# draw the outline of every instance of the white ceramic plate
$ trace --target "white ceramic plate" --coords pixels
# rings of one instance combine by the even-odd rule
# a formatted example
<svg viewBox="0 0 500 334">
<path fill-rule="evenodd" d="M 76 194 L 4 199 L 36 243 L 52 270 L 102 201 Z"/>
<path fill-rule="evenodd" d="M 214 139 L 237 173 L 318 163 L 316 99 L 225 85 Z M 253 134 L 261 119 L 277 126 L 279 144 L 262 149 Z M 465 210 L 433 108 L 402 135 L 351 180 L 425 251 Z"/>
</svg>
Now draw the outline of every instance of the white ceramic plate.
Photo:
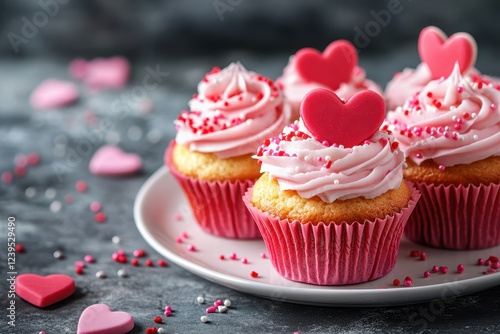
<svg viewBox="0 0 500 334">
<path fill-rule="evenodd" d="M 163 167 L 150 177 L 140 190 L 135 201 L 134 216 L 138 229 L 147 242 L 156 250 L 172 262 L 201 277 L 224 286 L 243 292 L 266 298 L 304 304 L 336 306 L 381 306 L 407 304 L 425 302 L 477 292 L 500 284 L 500 272 L 487 275 L 483 273 L 489 267 L 476 265 L 478 258 L 487 258 L 491 255 L 500 256 L 500 246 L 484 250 L 466 251 L 448 251 L 424 247 L 404 239 L 401 243 L 397 264 L 391 273 L 384 277 L 367 283 L 342 286 L 318 286 L 293 282 L 281 277 L 273 268 L 269 258 L 262 258 L 261 254 L 267 252 L 262 240 L 238 241 L 212 236 L 201 230 L 194 221 L 189 207 L 179 186 L 166 168 Z M 424 278 L 423 273 L 435 266 L 448 266 L 449 273 L 431 273 L 430 277 Z M 396 278 L 403 282 L 406 276 L 411 276 L 414 281 L 411 287 L 395 286 L 391 283 Z M 422 261 L 409 255 L 413 249 L 426 252 L 428 260 Z M 456 270 L 458 264 L 462 264 L 466 267 L 463 273 L 457 275 Z M 188 234 L 181 244 L 175 241 L 184 232 Z M 253 279 L 250 275 L 251 271 L 257 272 L 260 276 Z M 236 253 L 238 260 L 229 259 L 231 253 Z M 196 251 L 188 250 L 189 245 L 196 246 Z M 241 258 L 246 258 L 249 264 L 242 264 Z M 225 256 L 225 260 L 220 259 L 221 254 Z"/>
</svg>

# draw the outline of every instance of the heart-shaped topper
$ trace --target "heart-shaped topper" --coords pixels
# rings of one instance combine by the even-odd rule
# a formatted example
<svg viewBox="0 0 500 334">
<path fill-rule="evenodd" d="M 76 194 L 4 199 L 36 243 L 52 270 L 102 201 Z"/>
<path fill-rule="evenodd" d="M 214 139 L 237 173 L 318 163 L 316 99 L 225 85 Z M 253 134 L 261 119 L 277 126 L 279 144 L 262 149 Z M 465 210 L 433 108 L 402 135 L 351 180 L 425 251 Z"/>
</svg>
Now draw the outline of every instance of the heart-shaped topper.
<svg viewBox="0 0 500 334">
<path fill-rule="evenodd" d="M 123 175 L 136 173 L 142 168 L 142 159 L 138 155 L 124 152 L 118 147 L 111 145 L 102 146 L 98 151 L 97 150 L 91 159 L 89 166 L 90 172 L 95 175 Z"/>
<path fill-rule="evenodd" d="M 129 313 L 120 311 L 112 312 L 109 306 L 105 304 L 93 304 L 85 309 L 81 315 L 78 324 L 77 334 L 123 334 L 128 332 L 134 328 L 134 321 L 132 316 Z"/>
<path fill-rule="evenodd" d="M 307 94 L 302 101 L 300 113 L 305 126 L 319 142 L 327 141 L 330 145 L 334 144 L 341 145 L 345 147 L 352 147 L 363 143 L 363 141 L 371 137 L 380 127 L 384 119 L 385 113 L 385 103 L 383 97 L 373 91 L 368 90 L 362 91 L 352 96 L 347 102 L 343 102 L 334 92 L 324 89 L 314 89 Z"/>
<path fill-rule="evenodd" d="M 69 276 L 61 274 L 57 274 L 45 276 L 41 276 L 34 274 L 23 274 L 18 276 L 17 277 L 15 283 L 16 292 L 19 297 L 36 306 L 41 307 L 46 307 L 58 302 L 72 295 L 75 291 L 75 287 L 74 280 Z"/>
<path fill-rule="evenodd" d="M 337 90 L 343 82 L 350 82 L 354 68 L 357 66 L 358 57 L 355 47 L 349 42 L 345 40 L 339 40 L 333 42 L 327 46 L 323 53 L 311 48 L 305 48 L 298 51 L 295 56 L 296 62 L 296 69 L 300 76 L 306 81 L 319 83 L 333 90 Z"/>
<path fill-rule="evenodd" d="M 451 37 L 447 38 L 446 34 L 435 26 L 430 26 L 423 29 L 419 36 L 418 45 L 418 49 L 421 60 L 428 65 L 434 80 L 443 77 L 448 77 L 451 73 L 454 67 L 455 63 L 459 63 L 460 72 L 463 74 L 474 65 L 477 54 L 477 46 L 475 40 L 470 34 L 462 32 L 453 34 Z"/>
</svg>

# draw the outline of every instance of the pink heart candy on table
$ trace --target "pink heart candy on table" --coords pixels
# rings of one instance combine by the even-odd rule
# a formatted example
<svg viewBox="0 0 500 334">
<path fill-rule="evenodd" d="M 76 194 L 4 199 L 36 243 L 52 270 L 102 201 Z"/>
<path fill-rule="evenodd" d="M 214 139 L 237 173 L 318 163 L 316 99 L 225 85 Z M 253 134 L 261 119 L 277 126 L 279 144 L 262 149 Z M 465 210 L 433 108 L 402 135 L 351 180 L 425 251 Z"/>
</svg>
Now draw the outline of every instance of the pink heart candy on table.
<svg viewBox="0 0 500 334">
<path fill-rule="evenodd" d="M 380 127 L 385 117 L 385 103 L 383 97 L 373 91 L 368 90 L 359 92 L 350 98 L 347 102 L 343 102 L 335 93 L 326 89 L 314 89 L 305 96 L 302 102 L 300 113 L 305 126 L 319 142 L 327 141 L 330 145 L 334 144 L 341 145 L 345 147 L 352 147 L 361 144 L 367 139 L 371 137 Z"/>
<path fill-rule="evenodd" d="M 123 334 L 128 332 L 134 328 L 134 319 L 129 313 L 120 311 L 113 312 L 109 306 L 105 304 L 94 304 L 87 307 L 82 313 L 79 319 L 78 324 L 77 334 Z"/>
<path fill-rule="evenodd" d="M 43 308 L 56 303 L 72 295 L 75 291 L 75 284 L 73 279 L 67 275 L 59 274 L 44 276 L 33 274 L 22 274 L 16 277 L 15 286 L 16 292 L 19 297 L 36 306 Z"/>
<path fill-rule="evenodd" d="M 89 166 L 90 172 L 95 175 L 124 175 L 136 173 L 142 168 L 143 163 L 141 157 L 136 154 L 126 153 L 116 146 L 110 145 L 106 145 L 96 151 L 91 159 Z"/>
<path fill-rule="evenodd" d="M 299 50 L 296 54 L 296 67 L 297 71 L 303 79 L 312 82 L 317 82 L 333 90 L 339 89 L 341 83 L 350 81 L 354 69 L 357 65 L 358 58 L 356 50 L 352 44 L 345 40 L 336 40 L 326 47 L 323 53 L 311 48 L 306 48 Z"/>
<path fill-rule="evenodd" d="M 474 65 L 477 54 L 477 46 L 473 37 L 467 33 L 462 32 L 454 34 L 448 38 L 445 33 L 436 27 L 430 26 L 423 29 L 419 36 L 418 45 L 418 49 L 421 60 L 428 65 L 434 80 L 443 77 L 447 77 L 452 73 L 455 63 L 458 63 L 461 73 L 464 73 Z"/>
<path fill-rule="evenodd" d="M 82 74 L 84 83 L 91 89 L 95 90 L 108 89 L 119 89 L 125 86 L 129 77 L 130 67 L 128 60 L 120 56 L 116 56 L 108 59 L 98 58 L 91 61 L 87 62 L 85 68 L 80 63 L 81 69 L 86 73 Z"/>
<path fill-rule="evenodd" d="M 70 82 L 54 79 L 47 79 L 37 86 L 30 96 L 30 103 L 33 108 L 42 109 L 55 108 L 71 104 L 78 99 L 79 95 L 76 85 Z"/>
</svg>

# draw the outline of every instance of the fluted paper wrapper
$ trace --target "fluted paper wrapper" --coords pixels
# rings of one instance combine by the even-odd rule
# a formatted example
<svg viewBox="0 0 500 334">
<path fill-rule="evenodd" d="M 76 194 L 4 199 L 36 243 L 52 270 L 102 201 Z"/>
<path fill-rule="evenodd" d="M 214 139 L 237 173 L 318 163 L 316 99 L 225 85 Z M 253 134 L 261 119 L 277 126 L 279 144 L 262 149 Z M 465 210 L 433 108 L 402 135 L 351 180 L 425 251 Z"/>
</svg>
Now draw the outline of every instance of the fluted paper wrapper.
<svg viewBox="0 0 500 334">
<path fill-rule="evenodd" d="M 407 207 L 391 216 L 371 221 L 348 223 L 344 222 L 339 224 L 333 223 L 326 224 L 322 223 L 315 225 L 298 221 L 282 220 L 253 206 L 250 201 L 252 189 L 248 190 L 244 197 L 244 201 L 255 220 L 260 230 L 274 267 L 279 274 L 288 279 L 300 282 L 321 285 L 341 285 L 365 282 L 379 278 L 387 274 L 394 268 L 405 224 L 418 199 L 419 195 L 412 187 L 412 196 Z"/>
<path fill-rule="evenodd" d="M 174 143 L 172 142 L 169 147 L 166 156 L 166 164 L 172 174 L 180 185 L 189 203 L 197 223 L 203 230 L 213 235 L 227 238 L 238 239 L 257 239 L 262 237 L 252 217 L 246 208 L 242 200 L 242 197 L 249 187 L 253 186 L 256 180 L 232 181 L 208 181 L 200 180 L 184 175 L 177 170 L 174 165 L 171 156 Z"/>
<path fill-rule="evenodd" d="M 439 248 L 462 250 L 479 249 L 493 247 L 500 244 L 500 184 L 459 186 L 451 185 L 437 185 L 420 183 L 413 184 L 421 192 L 421 198 L 407 224 L 404 234 L 411 240 L 423 244 Z"/>
</svg>

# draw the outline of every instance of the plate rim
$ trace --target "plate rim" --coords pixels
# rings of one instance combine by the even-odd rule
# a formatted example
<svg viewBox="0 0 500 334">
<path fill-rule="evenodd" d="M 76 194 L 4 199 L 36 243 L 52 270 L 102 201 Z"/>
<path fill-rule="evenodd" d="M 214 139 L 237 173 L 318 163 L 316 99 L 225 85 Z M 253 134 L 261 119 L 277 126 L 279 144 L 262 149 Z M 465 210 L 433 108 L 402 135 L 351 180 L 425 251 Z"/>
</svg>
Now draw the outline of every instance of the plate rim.
<svg viewBox="0 0 500 334">
<path fill-rule="evenodd" d="M 383 288 L 351 289 L 345 288 L 336 290 L 334 286 L 330 286 L 310 288 L 306 287 L 290 287 L 254 281 L 237 277 L 204 267 L 188 260 L 172 252 L 161 244 L 148 229 L 142 214 L 146 195 L 157 181 L 171 173 L 166 166 L 162 166 L 147 178 L 137 193 L 134 203 L 133 214 L 137 229 L 148 244 L 169 260 L 184 269 L 202 278 L 223 286 L 245 293 L 264 298 L 285 302 L 290 302 L 300 304 L 325 306 L 362 307 L 382 307 L 394 305 L 407 305 L 462 296 L 489 289 L 500 284 L 499 278 L 500 272 L 482 276 L 424 286 L 405 287 L 404 290 L 397 288 Z M 454 282 L 457 286 L 470 285 L 466 292 L 453 294 L 449 296 L 432 298 L 423 296 L 430 294 L 434 295 L 437 291 L 441 292 L 445 287 L 449 287 Z M 327 294 L 331 302 L 313 302 L 310 297 L 306 299 L 299 297 L 305 294 L 311 297 Z M 276 290 L 281 290 L 286 298 L 280 298 L 268 294 L 270 288 Z M 381 295 L 386 302 L 366 303 L 360 300 L 370 299 L 377 300 Z M 399 298 L 402 294 L 406 297 L 404 301 Z"/>
</svg>

